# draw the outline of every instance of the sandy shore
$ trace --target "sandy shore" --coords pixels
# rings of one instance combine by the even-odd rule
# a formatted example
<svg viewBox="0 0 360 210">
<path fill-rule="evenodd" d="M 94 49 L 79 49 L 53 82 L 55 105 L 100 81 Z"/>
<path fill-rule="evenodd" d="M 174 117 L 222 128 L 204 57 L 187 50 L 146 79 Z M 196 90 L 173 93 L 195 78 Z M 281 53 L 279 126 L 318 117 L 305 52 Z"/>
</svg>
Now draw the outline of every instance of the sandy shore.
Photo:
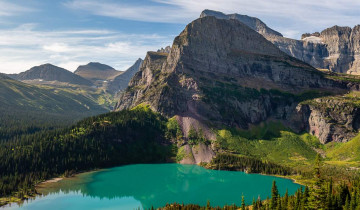
<svg viewBox="0 0 360 210">
<path fill-rule="evenodd" d="M 55 178 L 39 183 L 42 184 L 51 183 L 55 183 L 62 180 L 64 178 L 60 177 L 57 177 L 59 178 Z"/>
</svg>

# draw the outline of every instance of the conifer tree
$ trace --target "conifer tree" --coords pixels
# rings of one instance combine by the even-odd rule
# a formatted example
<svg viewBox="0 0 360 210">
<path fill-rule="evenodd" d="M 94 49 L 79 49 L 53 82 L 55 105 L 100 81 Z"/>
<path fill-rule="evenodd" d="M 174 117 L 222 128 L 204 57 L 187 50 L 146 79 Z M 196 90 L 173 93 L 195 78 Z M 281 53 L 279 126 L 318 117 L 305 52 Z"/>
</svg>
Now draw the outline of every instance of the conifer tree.
<svg viewBox="0 0 360 210">
<path fill-rule="evenodd" d="M 326 194 L 326 189 L 324 189 L 324 180 L 321 175 L 321 164 L 322 166 L 321 158 L 320 154 L 317 154 L 315 161 L 314 168 L 314 179 L 315 181 L 311 191 L 309 201 L 310 206 L 308 207 L 315 209 L 326 209 L 326 198 L 327 192 Z"/>
<path fill-rule="evenodd" d="M 276 181 L 274 179 L 272 186 L 271 195 L 270 208 L 272 209 L 276 209 L 278 203 L 277 201 L 279 193 L 276 185 Z"/>
<path fill-rule="evenodd" d="M 241 206 L 241 210 L 245 210 L 246 205 L 245 204 L 245 199 L 243 194 L 242 197 L 242 201 Z"/>
</svg>

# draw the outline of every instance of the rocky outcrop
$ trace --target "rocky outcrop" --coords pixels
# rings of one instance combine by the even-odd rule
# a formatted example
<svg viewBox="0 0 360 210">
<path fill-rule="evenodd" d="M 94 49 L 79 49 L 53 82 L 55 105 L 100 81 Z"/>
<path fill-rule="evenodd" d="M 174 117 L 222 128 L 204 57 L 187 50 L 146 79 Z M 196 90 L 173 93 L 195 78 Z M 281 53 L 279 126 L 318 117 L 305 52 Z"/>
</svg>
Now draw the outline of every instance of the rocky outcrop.
<svg viewBox="0 0 360 210">
<path fill-rule="evenodd" d="M 350 27 L 342 27 L 336 26 L 326 29 L 320 33 L 316 32 L 311 34 L 307 33 L 302 35 L 301 40 L 297 40 L 283 37 L 281 34 L 269 28 L 262 22 L 256 18 L 236 14 L 226 15 L 220 12 L 206 10 L 201 13 L 200 17 L 210 16 L 214 16 L 221 19 L 235 19 L 245 24 L 262 35 L 278 47 L 282 51 L 317 68 L 323 69 L 327 69 L 334 72 L 353 74 L 360 74 L 360 25 L 355 26 L 352 30 Z"/>
<path fill-rule="evenodd" d="M 192 164 L 209 163 L 215 156 L 215 152 L 211 149 L 210 145 L 206 145 L 202 143 L 200 143 L 200 144 L 192 146 L 191 146 L 187 144 L 183 146 L 182 145 L 183 159 L 179 161 L 179 163 L 184 164 Z"/>
<path fill-rule="evenodd" d="M 298 105 L 297 109 L 299 113 L 303 116 L 304 122 L 307 126 L 309 133 L 319 138 L 320 142 L 324 144 L 332 141 L 339 142 L 346 142 L 355 137 L 358 133 L 360 126 L 360 108 L 357 99 L 352 97 L 344 97 L 330 97 L 320 98 L 309 101 L 303 103 Z"/>
<path fill-rule="evenodd" d="M 70 84 L 91 86 L 92 84 L 90 81 L 83 78 L 65 69 L 55 66 L 51 64 L 44 64 L 42 65 L 33 67 L 30 69 L 15 76 L 13 77 L 17 80 L 23 81 L 27 81 L 36 80 L 41 82 L 42 81 L 46 82 L 47 81 L 56 81 Z"/>
<path fill-rule="evenodd" d="M 162 48 L 158 50 L 157 51 L 157 52 L 162 53 L 170 53 L 171 49 L 171 47 L 169 46 L 164 47 L 166 48 Z"/>
<path fill-rule="evenodd" d="M 180 35 L 175 38 L 170 53 L 148 52 L 143 64 L 130 82 L 129 86 L 120 98 L 115 108 L 117 110 L 128 109 L 143 103 L 149 104 L 156 111 L 170 117 L 177 115 L 178 122 L 187 126 L 182 126 L 183 130 L 191 126 L 207 130 L 207 126 L 226 125 L 247 128 L 249 124 L 256 124 L 270 118 L 285 120 L 291 119 L 297 103 L 304 98 L 309 90 L 318 93 L 329 91 L 343 93 L 347 89 L 346 84 L 325 78 L 323 73 L 304 63 L 284 53 L 258 33 L 237 20 L 218 19 L 213 17 L 205 17 L 196 20 L 189 24 Z M 201 126 L 195 124 L 200 121 Z M 209 134 L 209 138 L 214 135 Z"/>
<path fill-rule="evenodd" d="M 140 57 L 133 65 L 121 74 L 117 76 L 107 83 L 107 87 L 106 88 L 108 92 L 113 93 L 113 94 L 118 93 L 124 90 L 128 87 L 129 82 L 134 75 L 138 72 L 143 61 Z"/>
</svg>

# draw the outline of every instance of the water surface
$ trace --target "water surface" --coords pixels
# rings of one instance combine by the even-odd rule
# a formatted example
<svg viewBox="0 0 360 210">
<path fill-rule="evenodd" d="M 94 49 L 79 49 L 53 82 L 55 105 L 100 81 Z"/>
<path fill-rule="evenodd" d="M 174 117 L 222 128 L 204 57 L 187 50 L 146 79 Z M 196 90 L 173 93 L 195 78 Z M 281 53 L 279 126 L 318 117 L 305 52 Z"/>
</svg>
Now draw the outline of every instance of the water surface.
<svg viewBox="0 0 360 210">
<path fill-rule="evenodd" d="M 272 180 L 276 180 L 279 191 L 282 196 L 288 188 L 290 194 L 294 194 L 297 189 L 301 186 L 292 182 L 291 180 L 270 176 L 255 174 L 248 174 L 241 172 L 210 170 L 194 165 L 166 164 L 139 164 L 113 168 L 96 172 L 80 174 L 75 178 L 65 179 L 56 183 L 48 184 L 47 187 L 39 190 L 45 195 L 28 201 L 21 206 L 14 204 L 10 208 L 33 209 L 39 210 L 44 209 L 109 209 L 145 209 L 163 206 L 169 203 L 177 202 L 186 204 L 191 203 L 203 205 L 209 200 L 212 206 L 222 206 L 226 204 L 241 204 L 241 196 L 244 195 L 247 204 L 251 204 L 253 198 L 257 199 L 259 196 L 263 199 L 271 195 Z"/>
</svg>

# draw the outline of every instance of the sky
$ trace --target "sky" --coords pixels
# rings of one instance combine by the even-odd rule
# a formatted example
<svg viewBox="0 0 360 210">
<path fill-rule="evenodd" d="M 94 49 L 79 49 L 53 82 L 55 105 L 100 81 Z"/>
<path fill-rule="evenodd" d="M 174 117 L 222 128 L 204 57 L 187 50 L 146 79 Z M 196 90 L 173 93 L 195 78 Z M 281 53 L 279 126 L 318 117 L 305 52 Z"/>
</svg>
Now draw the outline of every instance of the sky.
<svg viewBox="0 0 360 210">
<path fill-rule="evenodd" d="M 352 27 L 360 23 L 360 0 L 233 0 L 55 0 L 0 0 L 0 73 L 18 73 L 29 69 L 34 66 L 49 63 L 74 71 L 79 65 L 83 65 L 89 62 L 100 62 L 114 67 L 119 70 L 125 70 L 129 67 L 139 58 L 144 58 L 147 51 L 153 51 L 172 44 L 173 39 L 182 31 L 187 24 L 199 17 L 202 10 L 210 9 L 227 13 L 235 13 L 258 17 L 270 27 L 280 32 L 286 37 L 299 39 L 302 33 L 320 31 L 333 25 L 348 26 Z"/>
</svg>

